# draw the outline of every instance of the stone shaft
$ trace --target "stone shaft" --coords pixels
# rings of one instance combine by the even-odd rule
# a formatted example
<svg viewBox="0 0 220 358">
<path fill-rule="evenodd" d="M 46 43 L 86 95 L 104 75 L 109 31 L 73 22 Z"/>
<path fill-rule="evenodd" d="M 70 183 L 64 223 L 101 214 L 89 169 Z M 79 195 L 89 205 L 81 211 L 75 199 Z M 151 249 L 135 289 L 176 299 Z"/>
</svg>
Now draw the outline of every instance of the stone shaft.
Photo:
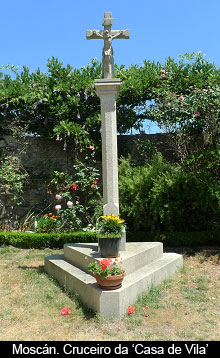
<svg viewBox="0 0 220 358">
<path fill-rule="evenodd" d="M 100 99 L 101 109 L 101 123 L 102 145 L 102 163 L 103 185 L 103 214 L 106 215 L 112 214 L 119 215 L 119 204 L 118 181 L 118 164 L 117 141 L 117 131 L 116 108 L 116 98 L 121 84 L 120 79 L 114 78 L 116 79 L 111 79 L 95 80 L 95 85 L 97 93 Z"/>
</svg>

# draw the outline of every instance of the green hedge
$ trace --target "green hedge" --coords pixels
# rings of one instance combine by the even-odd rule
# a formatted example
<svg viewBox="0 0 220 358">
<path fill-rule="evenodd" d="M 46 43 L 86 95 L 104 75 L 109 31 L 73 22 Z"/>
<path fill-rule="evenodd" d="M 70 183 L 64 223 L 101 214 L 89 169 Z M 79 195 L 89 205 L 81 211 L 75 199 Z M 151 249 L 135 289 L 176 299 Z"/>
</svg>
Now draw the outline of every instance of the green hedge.
<svg viewBox="0 0 220 358">
<path fill-rule="evenodd" d="M 37 233 L 15 232 L 0 232 L 0 245 L 11 245 L 16 247 L 27 248 L 35 248 L 39 249 L 47 247 L 52 248 L 62 248 L 65 243 L 92 242 L 97 242 L 96 233 L 86 232 L 62 233 L 61 234 L 55 233 Z"/>
<path fill-rule="evenodd" d="M 149 233 L 151 232 L 138 231 L 140 232 L 127 233 L 127 242 L 144 242 L 149 241 L 147 242 L 155 241 L 162 242 L 168 246 L 188 246 L 192 247 L 199 246 L 207 246 L 209 245 L 220 246 L 220 231 L 204 231 L 198 232 L 200 231 L 194 232 L 157 232 Z"/>
<path fill-rule="evenodd" d="M 220 226 L 220 191 L 218 171 L 218 162 L 216 158 L 215 166 L 217 167 L 215 176 L 208 168 L 192 171 L 194 164 L 189 165 L 184 167 L 166 162 L 160 153 L 156 153 L 151 161 L 144 166 L 136 167 L 132 166 L 129 159 L 122 159 L 119 168 L 119 182 L 120 212 L 121 216 L 125 221 L 130 231 L 165 232 L 204 232 L 208 231 L 219 230 Z M 220 152 L 219 154 L 219 167 L 220 165 Z"/>
<path fill-rule="evenodd" d="M 47 247 L 52 248 L 62 248 L 65 243 L 88 243 L 97 242 L 97 237 L 95 233 L 87 232 L 61 233 L 63 234 L 53 233 L 37 233 L 15 232 L 0 232 L 0 245 L 10 245 L 22 248 L 33 248 L 42 249 Z M 220 232 L 215 231 L 191 232 L 175 232 L 153 233 L 140 231 L 131 233 L 127 232 L 126 236 L 127 242 L 151 242 L 156 241 L 163 242 L 167 246 L 198 246 L 209 245 L 220 246 Z"/>
</svg>

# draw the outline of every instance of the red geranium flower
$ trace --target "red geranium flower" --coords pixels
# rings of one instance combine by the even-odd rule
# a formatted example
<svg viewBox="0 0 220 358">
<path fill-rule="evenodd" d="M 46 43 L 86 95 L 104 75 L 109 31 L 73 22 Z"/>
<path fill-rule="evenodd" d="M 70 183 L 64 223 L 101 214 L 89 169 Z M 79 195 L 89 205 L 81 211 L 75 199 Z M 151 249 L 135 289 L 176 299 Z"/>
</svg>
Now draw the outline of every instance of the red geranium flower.
<svg viewBox="0 0 220 358">
<path fill-rule="evenodd" d="M 68 315 L 71 313 L 69 307 L 66 307 L 60 310 L 62 311 L 59 313 L 63 316 Z"/>
<path fill-rule="evenodd" d="M 72 184 L 70 188 L 70 189 L 75 191 L 78 190 L 79 186 L 78 184 Z"/>
<path fill-rule="evenodd" d="M 103 270 L 104 270 L 108 267 L 109 267 L 112 262 L 112 259 L 110 258 L 105 258 L 100 261 L 100 265 L 102 269 Z"/>
<path fill-rule="evenodd" d="M 128 315 L 133 314 L 135 310 L 135 306 L 129 306 L 128 309 L 128 313 L 127 311 Z"/>
</svg>

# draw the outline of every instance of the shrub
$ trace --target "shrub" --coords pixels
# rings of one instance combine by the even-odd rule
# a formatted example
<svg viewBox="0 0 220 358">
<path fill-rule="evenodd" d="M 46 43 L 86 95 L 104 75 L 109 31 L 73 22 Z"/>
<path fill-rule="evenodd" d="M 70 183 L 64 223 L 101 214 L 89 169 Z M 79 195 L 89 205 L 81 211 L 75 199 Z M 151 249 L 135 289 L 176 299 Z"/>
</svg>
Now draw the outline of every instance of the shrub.
<svg viewBox="0 0 220 358">
<path fill-rule="evenodd" d="M 21 200 L 21 197 L 23 192 L 24 186 L 28 181 L 28 174 L 22 166 L 18 157 L 10 155 L 3 157 L 0 161 L 0 184 L 1 192 L 2 190 L 8 194 L 10 194 L 14 204 L 20 204 L 19 200 Z"/>
<path fill-rule="evenodd" d="M 119 169 L 120 210 L 131 231 L 145 230 L 146 231 L 189 231 L 218 230 L 220 223 L 220 191 L 217 179 L 206 170 L 199 170 L 191 171 L 186 169 L 183 171 L 182 167 L 165 162 L 160 153 L 156 153 L 150 163 L 141 167 L 131 167 L 129 160 L 123 159 Z"/>
<path fill-rule="evenodd" d="M 166 246 L 172 246 L 176 247 L 181 246 L 194 247 L 210 245 L 215 245 L 220 246 L 220 231 L 208 231 L 186 232 L 162 232 L 164 233 L 156 232 L 148 232 L 140 231 L 138 232 L 128 232 L 126 236 L 127 242 L 162 242 Z"/>
<path fill-rule="evenodd" d="M 87 242 L 97 242 L 96 234 L 91 232 L 84 232 L 64 233 L 58 234 L 60 233 L 33 233 L 11 232 L 0 232 L 0 245 L 11 245 L 16 247 L 27 248 L 35 248 L 39 249 L 47 247 L 52 248 L 62 248 L 64 244 L 68 243 Z"/>
<path fill-rule="evenodd" d="M 95 233 L 91 232 L 87 232 L 61 233 L 62 234 L 54 233 L 37 233 L 9 232 L 0 232 L 0 246 L 7 245 L 23 248 L 28 248 L 43 249 L 47 247 L 50 248 L 63 248 L 63 245 L 69 243 L 97 243 L 97 237 Z M 220 231 L 186 232 L 166 232 L 162 233 L 158 232 L 148 232 L 140 231 L 138 232 L 127 232 L 127 242 L 147 242 L 158 241 L 170 246 L 187 246 L 210 245 L 220 245 Z"/>
<path fill-rule="evenodd" d="M 57 224 L 57 222 L 58 216 L 56 216 L 51 213 L 47 214 L 49 215 L 46 214 L 37 221 L 35 221 L 35 231 L 41 233 L 47 232 L 47 233 L 55 231 Z"/>
<path fill-rule="evenodd" d="M 131 231 L 144 230 L 154 231 L 158 219 L 158 214 L 154 212 L 153 215 L 150 208 L 151 204 L 151 200 L 150 193 L 154 185 L 154 182 L 167 173 L 171 173 L 173 168 L 172 166 L 164 161 L 160 153 L 156 153 L 153 157 L 151 163 L 145 166 L 133 167 L 130 164 L 130 159 L 126 159 L 122 158 L 119 168 L 119 182 L 120 204 L 120 212 L 128 225 L 128 227 Z"/>
<path fill-rule="evenodd" d="M 155 215 L 158 215 L 160 229 L 168 231 L 195 231 L 216 229 L 220 223 L 219 220 L 220 209 L 219 194 L 215 181 L 211 182 L 204 172 L 200 173 L 196 172 L 192 173 L 184 172 L 179 167 L 170 174 L 160 178 L 155 182 L 150 194 L 150 200 L 151 202 L 150 209 Z"/>
<path fill-rule="evenodd" d="M 99 171 L 96 167 L 96 161 L 94 158 L 94 146 L 90 146 L 89 152 L 82 161 L 77 160 L 75 165 L 73 167 L 72 173 L 68 174 L 67 172 L 53 171 L 49 187 L 51 192 L 58 201 L 57 202 L 55 208 L 59 217 L 54 224 L 54 231 L 61 232 L 69 232 L 80 231 L 84 229 L 88 226 L 93 226 L 99 216 L 100 209 L 102 205 L 102 201 L 100 192 L 99 177 Z M 52 212 L 55 209 L 51 209 Z"/>
</svg>

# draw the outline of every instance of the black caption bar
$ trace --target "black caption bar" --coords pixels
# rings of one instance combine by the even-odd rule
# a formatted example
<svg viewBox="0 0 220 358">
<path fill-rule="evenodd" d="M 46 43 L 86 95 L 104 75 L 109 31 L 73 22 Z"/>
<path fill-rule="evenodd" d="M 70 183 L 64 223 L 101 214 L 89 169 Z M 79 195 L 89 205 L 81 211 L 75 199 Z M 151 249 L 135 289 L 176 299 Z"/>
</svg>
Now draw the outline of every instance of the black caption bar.
<svg viewBox="0 0 220 358">
<path fill-rule="evenodd" d="M 120 342 L 118 341 L 111 342 L 107 341 L 100 342 L 90 341 L 86 342 L 80 341 L 75 342 L 73 341 L 68 342 L 60 341 L 49 342 L 41 341 L 28 342 L 20 341 L 22 342 L 14 341 L 0 341 L 1 350 L 5 352 L 7 355 L 14 356 L 29 356 L 38 355 L 57 356 L 88 355 L 86 356 L 95 355 L 107 355 L 115 356 L 122 355 L 126 356 L 131 354 L 137 356 L 144 355 L 168 355 L 172 356 L 176 355 L 181 356 L 188 356 L 209 355 L 220 350 L 220 341 L 191 341 L 186 342 L 180 341 L 170 342 L 154 341 L 156 342 L 140 341 L 131 342 L 125 341 Z"/>
</svg>

